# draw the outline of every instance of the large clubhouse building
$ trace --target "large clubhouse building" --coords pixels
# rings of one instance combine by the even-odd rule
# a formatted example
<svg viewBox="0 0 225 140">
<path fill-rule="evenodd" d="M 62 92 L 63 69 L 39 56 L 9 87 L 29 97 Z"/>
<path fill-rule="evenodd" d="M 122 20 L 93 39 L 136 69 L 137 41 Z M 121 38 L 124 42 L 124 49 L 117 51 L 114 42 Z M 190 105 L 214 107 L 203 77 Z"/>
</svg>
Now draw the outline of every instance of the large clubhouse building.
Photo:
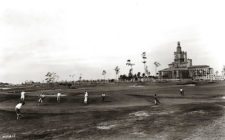
<svg viewBox="0 0 225 140">
<path fill-rule="evenodd" d="M 178 42 L 176 52 L 174 52 L 174 63 L 173 61 L 170 65 L 169 63 L 169 68 L 164 69 L 159 71 L 159 77 L 162 79 L 212 79 L 213 77 L 213 69 L 211 68 L 207 65 L 192 65 L 192 59 L 188 59 L 187 56 L 187 52 L 182 51 L 180 44 L 180 42 Z"/>
</svg>

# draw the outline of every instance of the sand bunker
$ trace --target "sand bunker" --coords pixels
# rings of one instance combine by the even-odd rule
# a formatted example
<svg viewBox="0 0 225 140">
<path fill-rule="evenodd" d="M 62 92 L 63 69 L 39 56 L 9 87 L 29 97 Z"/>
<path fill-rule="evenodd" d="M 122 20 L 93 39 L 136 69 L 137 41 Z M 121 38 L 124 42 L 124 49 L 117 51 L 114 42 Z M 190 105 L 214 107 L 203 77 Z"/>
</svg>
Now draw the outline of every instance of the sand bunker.
<svg viewBox="0 0 225 140">
<path fill-rule="evenodd" d="M 206 113 L 202 110 L 197 110 L 199 111 L 193 111 L 185 113 L 186 114 L 204 114 Z"/>
<path fill-rule="evenodd" d="M 110 125 L 106 126 L 97 126 L 98 129 L 104 130 L 108 130 L 116 126 L 114 125 Z"/>
<path fill-rule="evenodd" d="M 165 111 L 163 112 L 152 112 L 149 114 L 154 115 L 166 115 L 174 113 L 176 111 Z"/>
<path fill-rule="evenodd" d="M 149 115 L 147 112 L 143 111 L 139 111 L 137 112 L 132 113 L 128 114 L 131 116 L 142 117 L 148 117 Z"/>
<path fill-rule="evenodd" d="M 133 85 L 128 87 L 137 88 L 141 88 L 145 86 L 139 85 Z"/>
<path fill-rule="evenodd" d="M 113 128 L 117 126 L 116 124 L 110 124 L 113 122 L 104 122 L 100 123 L 97 127 L 97 129 L 106 130 L 112 129 Z"/>
<path fill-rule="evenodd" d="M 139 137 L 146 137 L 146 134 L 143 132 L 132 132 L 134 133 L 130 133 L 132 134 Z"/>
</svg>

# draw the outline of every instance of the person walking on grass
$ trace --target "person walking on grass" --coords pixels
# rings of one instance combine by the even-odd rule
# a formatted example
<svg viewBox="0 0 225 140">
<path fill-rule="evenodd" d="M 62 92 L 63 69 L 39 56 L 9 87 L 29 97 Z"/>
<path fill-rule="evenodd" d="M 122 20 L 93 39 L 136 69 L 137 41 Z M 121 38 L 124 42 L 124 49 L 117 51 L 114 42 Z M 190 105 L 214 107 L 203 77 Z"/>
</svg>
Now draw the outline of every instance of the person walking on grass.
<svg viewBox="0 0 225 140">
<path fill-rule="evenodd" d="M 180 95 L 183 96 L 184 96 L 184 91 L 181 87 L 180 89 Z"/>
<path fill-rule="evenodd" d="M 24 116 L 22 115 L 20 109 L 21 111 L 22 106 L 26 104 L 25 103 L 24 101 L 19 103 L 15 106 L 15 111 L 17 116 L 17 120 L 18 120 Z"/>
<path fill-rule="evenodd" d="M 85 91 L 84 98 L 84 104 L 87 104 L 88 102 L 88 93 L 89 92 Z"/>
<path fill-rule="evenodd" d="M 42 93 L 41 93 L 38 100 L 38 105 L 43 102 L 43 101 L 45 97 L 46 96 Z"/>
<path fill-rule="evenodd" d="M 159 100 L 158 99 L 156 93 L 154 96 L 154 104 L 156 105 L 160 104 Z"/>
<path fill-rule="evenodd" d="M 61 93 L 58 92 L 57 95 L 57 102 L 60 103 L 61 97 Z"/>
<path fill-rule="evenodd" d="M 101 98 L 102 96 L 102 102 L 106 101 L 105 100 L 105 95 L 106 97 L 105 93 L 102 93 Z"/>
<path fill-rule="evenodd" d="M 20 99 L 23 103 L 25 100 L 25 92 L 23 91 L 22 90 Z"/>
</svg>

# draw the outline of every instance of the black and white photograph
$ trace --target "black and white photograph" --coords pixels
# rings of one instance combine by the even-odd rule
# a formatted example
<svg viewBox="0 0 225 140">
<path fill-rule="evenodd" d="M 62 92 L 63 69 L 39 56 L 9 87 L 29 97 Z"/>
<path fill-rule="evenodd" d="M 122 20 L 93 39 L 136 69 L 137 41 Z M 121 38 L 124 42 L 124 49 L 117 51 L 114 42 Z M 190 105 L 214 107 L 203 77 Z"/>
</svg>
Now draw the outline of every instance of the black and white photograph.
<svg viewBox="0 0 225 140">
<path fill-rule="evenodd" d="M 0 140 L 225 140 L 225 135 L 225 1 L 221 0 L 0 0 Z"/>
</svg>

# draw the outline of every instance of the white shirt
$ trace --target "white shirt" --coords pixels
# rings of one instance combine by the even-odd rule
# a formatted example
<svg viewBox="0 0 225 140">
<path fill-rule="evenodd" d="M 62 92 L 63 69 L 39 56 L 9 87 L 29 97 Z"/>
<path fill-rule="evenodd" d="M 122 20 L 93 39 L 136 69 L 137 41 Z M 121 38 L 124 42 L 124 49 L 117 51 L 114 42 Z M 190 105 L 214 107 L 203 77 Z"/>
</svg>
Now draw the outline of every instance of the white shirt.
<svg viewBox="0 0 225 140">
<path fill-rule="evenodd" d="M 43 94 L 41 94 L 40 97 L 43 98 L 46 96 Z"/>
<path fill-rule="evenodd" d="M 60 95 L 61 97 L 61 93 L 57 93 L 58 98 Z"/>
<path fill-rule="evenodd" d="M 22 105 L 22 103 L 18 103 L 20 104 L 17 104 L 15 108 L 17 109 L 21 109 Z"/>
<path fill-rule="evenodd" d="M 85 97 L 88 97 L 88 93 L 86 91 L 85 93 Z"/>
<path fill-rule="evenodd" d="M 25 96 L 25 92 L 21 92 L 21 98 L 24 98 Z"/>
<path fill-rule="evenodd" d="M 180 89 L 180 91 L 183 91 L 183 89 Z"/>
</svg>

